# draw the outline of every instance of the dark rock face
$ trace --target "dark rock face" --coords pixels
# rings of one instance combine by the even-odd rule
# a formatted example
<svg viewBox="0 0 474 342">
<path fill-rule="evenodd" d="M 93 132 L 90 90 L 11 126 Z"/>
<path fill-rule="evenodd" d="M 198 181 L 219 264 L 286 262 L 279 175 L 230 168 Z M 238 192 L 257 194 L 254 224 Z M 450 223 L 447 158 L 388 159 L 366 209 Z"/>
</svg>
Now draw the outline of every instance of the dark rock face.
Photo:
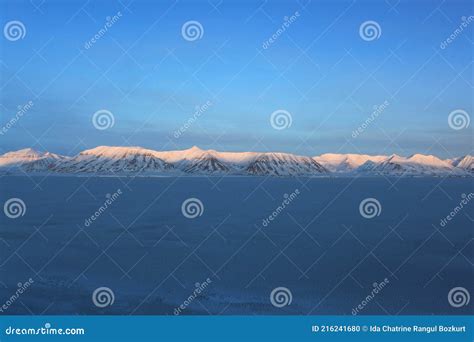
<svg viewBox="0 0 474 342">
<path fill-rule="evenodd" d="M 224 163 L 220 161 L 216 158 L 212 156 L 203 156 L 194 161 L 189 162 L 187 166 L 184 169 L 185 172 L 190 173 L 222 173 L 222 172 L 226 173 L 231 171 L 231 168 Z"/>
<path fill-rule="evenodd" d="M 295 158 L 288 155 L 274 154 L 265 154 L 258 157 L 245 168 L 245 172 L 254 175 L 272 175 L 276 176 L 297 175 L 320 174 L 328 171 L 321 165 L 312 159 L 307 157 L 303 157 Z"/>
</svg>

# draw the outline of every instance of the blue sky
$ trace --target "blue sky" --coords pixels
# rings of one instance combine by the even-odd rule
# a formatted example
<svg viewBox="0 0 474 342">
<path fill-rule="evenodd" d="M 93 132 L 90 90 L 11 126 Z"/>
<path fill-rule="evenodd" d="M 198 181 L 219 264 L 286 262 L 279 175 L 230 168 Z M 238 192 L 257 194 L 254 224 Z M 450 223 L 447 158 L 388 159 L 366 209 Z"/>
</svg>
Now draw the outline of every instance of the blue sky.
<svg viewBox="0 0 474 342">
<path fill-rule="evenodd" d="M 448 157 L 473 153 L 472 125 L 458 131 L 448 126 L 448 114 L 460 108 L 473 116 L 473 21 L 442 50 L 439 45 L 461 25 L 463 18 L 474 14 L 470 1 L 311 1 L 158 1 L 73 1 L 63 2 L 47 0 L 43 2 L 0 1 L 1 27 L 13 20 L 21 21 L 27 30 L 24 38 L 12 42 L 2 36 L 0 48 L 1 126 L 5 125 L 14 117 L 18 107 L 32 101 L 33 105 L 0 139 L 1 152 L 27 147 L 72 155 L 84 149 L 102 145 L 136 145 L 157 149 L 183 149 L 193 145 L 221 150 L 281 151 L 309 155 L 329 152 L 409 155 L 418 152 Z M 103 109 L 111 111 L 115 125 L 105 130 L 97 130 L 92 123 L 93 113 Z M 185 40 L 181 33 L 183 24 L 191 20 L 199 21 L 203 28 L 203 37 L 194 41 Z M 290 112 L 292 125 L 282 130 L 275 130 L 270 123 L 271 113 L 280 109 Z M 359 34 L 360 25 L 369 20 L 377 22 L 381 29 L 379 39 L 365 41 Z M 196 106 L 212 101 L 212 105 L 177 138 L 173 134 L 192 117 Z M 355 139 L 351 134 L 372 114 L 374 106 L 386 102 L 390 103 Z M 119 11 L 122 16 L 87 50 L 84 45 Z M 296 11 L 300 14 L 266 50 L 261 47 Z"/>
</svg>

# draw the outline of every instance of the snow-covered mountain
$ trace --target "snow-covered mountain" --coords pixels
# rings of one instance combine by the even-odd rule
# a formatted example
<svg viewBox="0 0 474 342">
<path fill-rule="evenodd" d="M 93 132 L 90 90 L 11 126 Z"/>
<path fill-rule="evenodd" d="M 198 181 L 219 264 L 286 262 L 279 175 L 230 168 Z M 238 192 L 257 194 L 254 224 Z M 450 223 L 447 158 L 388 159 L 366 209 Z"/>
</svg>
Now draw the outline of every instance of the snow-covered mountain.
<svg viewBox="0 0 474 342">
<path fill-rule="evenodd" d="M 319 156 L 313 157 L 314 160 L 322 165 L 327 169 L 332 172 L 337 172 L 346 173 L 351 172 L 359 167 L 368 161 L 371 161 L 376 163 L 381 162 L 387 158 L 387 156 L 382 156 L 378 155 L 374 156 L 361 154 L 336 154 L 328 153 Z"/>
<path fill-rule="evenodd" d="M 426 175 L 430 176 L 453 175 L 465 175 L 464 171 L 437 157 L 432 155 L 415 154 L 408 158 L 402 157 L 394 154 L 381 161 L 367 161 L 354 171 L 356 172 L 364 174 L 375 174 L 395 176 L 415 176 Z"/>
<path fill-rule="evenodd" d="M 62 173 L 97 173 L 101 174 L 116 173 L 128 173 L 132 172 L 136 173 L 143 172 L 162 172 L 173 169 L 173 165 L 156 156 L 156 151 L 146 149 L 139 147 L 118 147 L 101 146 L 84 151 L 66 161 L 59 163 L 54 167 L 54 171 Z"/>
<path fill-rule="evenodd" d="M 454 159 L 451 164 L 455 167 L 456 167 L 471 173 L 474 173 L 474 157 L 469 155 L 466 155 L 466 156 Z"/>
<path fill-rule="evenodd" d="M 246 173 L 257 175 L 271 175 L 278 176 L 301 175 L 313 175 L 324 174 L 328 172 L 321 164 L 309 157 L 305 157 L 282 153 L 263 153 L 250 162 L 245 169 Z"/>
<path fill-rule="evenodd" d="M 472 155 L 445 161 L 431 155 L 416 154 L 408 158 L 396 155 L 388 156 L 376 156 L 353 154 L 324 154 L 313 158 L 285 153 L 261 152 L 221 152 L 213 150 L 203 150 L 195 146 L 187 150 L 171 151 L 157 151 L 139 147 L 124 147 L 100 146 L 82 152 L 73 157 L 67 157 L 47 152 L 39 152 L 32 149 L 25 149 L 0 155 L 0 172 L 46 172 L 54 174 L 141 175 L 170 175 L 177 174 L 222 175 L 295 176 L 360 175 L 417 176 L 442 176 L 446 175 L 459 176 L 474 175 L 474 164 Z"/>
<path fill-rule="evenodd" d="M 205 152 L 198 157 L 191 159 L 186 159 L 186 161 L 182 161 L 181 164 L 183 166 L 183 170 L 188 173 L 212 173 L 210 174 L 219 173 L 228 173 L 233 169 L 228 165 L 222 161 L 212 152 Z"/>
<path fill-rule="evenodd" d="M 10 172 L 18 171 L 20 169 L 27 172 L 42 171 L 53 169 L 56 163 L 67 160 L 69 158 L 48 152 L 39 152 L 30 148 L 26 148 L 20 150 L 6 153 L 0 156 L 0 170 Z"/>
</svg>

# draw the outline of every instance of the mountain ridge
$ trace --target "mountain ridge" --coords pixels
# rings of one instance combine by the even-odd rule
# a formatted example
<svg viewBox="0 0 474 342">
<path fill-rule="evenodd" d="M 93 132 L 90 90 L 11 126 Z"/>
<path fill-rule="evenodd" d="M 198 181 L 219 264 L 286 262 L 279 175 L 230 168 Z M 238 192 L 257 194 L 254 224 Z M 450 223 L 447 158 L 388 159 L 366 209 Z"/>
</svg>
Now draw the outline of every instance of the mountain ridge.
<svg viewBox="0 0 474 342">
<path fill-rule="evenodd" d="M 280 152 L 222 152 L 214 150 L 203 150 L 196 146 L 183 150 L 159 151 L 137 146 L 128 147 L 122 146 L 99 146 L 83 151 L 72 157 L 46 152 L 42 152 L 29 148 L 8 152 L 0 156 L 0 173 L 29 172 L 49 172 L 55 174 L 129 174 L 133 173 L 149 175 L 158 174 L 171 174 L 175 173 L 203 175 L 310 176 L 352 175 L 417 176 L 474 176 L 474 158 L 470 155 L 444 160 L 432 155 L 414 154 L 408 157 L 403 157 L 395 154 L 389 155 L 343 154 L 328 153 L 312 157 Z"/>
</svg>

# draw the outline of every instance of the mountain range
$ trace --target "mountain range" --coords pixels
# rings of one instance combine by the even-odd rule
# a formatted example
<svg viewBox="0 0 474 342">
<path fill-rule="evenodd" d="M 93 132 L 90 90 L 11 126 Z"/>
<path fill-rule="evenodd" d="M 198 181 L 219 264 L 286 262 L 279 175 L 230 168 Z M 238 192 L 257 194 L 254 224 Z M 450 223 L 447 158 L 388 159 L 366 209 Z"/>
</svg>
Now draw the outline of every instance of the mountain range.
<svg viewBox="0 0 474 342">
<path fill-rule="evenodd" d="M 379 155 L 374 156 L 361 154 L 328 154 L 312 157 L 284 153 L 264 152 L 220 152 L 213 150 L 203 150 L 195 146 L 187 150 L 171 151 L 157 151 L 139 147 L 101 146 L 83 151 L 72 157 L 64 156 L 48 152 L 41 152 L 28 148 L 0 155 L 0 174 L 32 173 L 108 175 L 139 175 L 143 176 L 184 174 L 207 175 L 307 176 L 358 175 L 374 176 L 378 175 L 391 176 L 474 176 L 474 157 L 469 155 L 462 157 L 444 160 L 432 155 L 415 154 L 409 157 L 394 155 L 387 156 Z"/>
</svg>

